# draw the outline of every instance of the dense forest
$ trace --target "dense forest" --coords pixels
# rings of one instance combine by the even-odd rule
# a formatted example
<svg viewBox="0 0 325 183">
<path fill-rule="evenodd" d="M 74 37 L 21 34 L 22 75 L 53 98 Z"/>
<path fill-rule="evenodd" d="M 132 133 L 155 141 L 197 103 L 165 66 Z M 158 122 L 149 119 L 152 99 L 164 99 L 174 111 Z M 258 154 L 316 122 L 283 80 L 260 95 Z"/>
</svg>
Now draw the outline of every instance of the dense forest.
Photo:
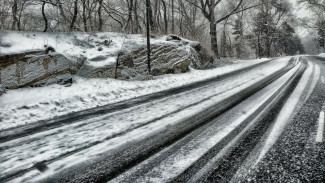
<svg viewBox="0 0 325 183">
<path fill-rule="evenodd" d="M 286 55 L 304 54 L 305 50 L 300 37 L 297 33 L 297 28 L 302 27 L 313 30 L 315 34 L 309 38 L 306 44 L 316 49 L 324 47 L 325 33 L 325 19 L 323 13 L 325 6 L 325 0 L 300 0 L 295 3 L 288 0 L 252 0 L 248 1 L 240 0 L 150 0 L 150 5 L 148 9 L 150 30 L 153 35 L 174 34 L 193 40 L 199 41 L 211 50 L 216 57 L 248 58 L 253 57 L 270 57 Z M 0 0 L 0 30 L 58 32 L 120 32 L 130 34 L 144 34 L 146 30 L 146 0 Z M 315 15 L 312 20 L 300 19 L 293 13 L 297 4 L 312 10 Z"/>
</svg>

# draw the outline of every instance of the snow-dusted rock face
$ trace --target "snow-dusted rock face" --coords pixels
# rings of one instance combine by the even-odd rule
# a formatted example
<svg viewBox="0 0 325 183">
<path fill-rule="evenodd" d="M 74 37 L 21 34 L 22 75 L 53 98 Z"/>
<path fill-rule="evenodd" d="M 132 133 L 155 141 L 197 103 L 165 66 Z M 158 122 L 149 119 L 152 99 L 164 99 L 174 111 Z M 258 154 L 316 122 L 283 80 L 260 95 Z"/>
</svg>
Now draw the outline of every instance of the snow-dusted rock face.
<svg viewBox="0 0 325 183">
<path fill-rule="evenodd" d="M 46 81 L 48 76 L 45 77 L 46 73 L 52 77 L 67 73 L 62 71 L 72 67 L 69 63 L 74 63 L 75 58 L 84 57 L 85 59 L 80 69 L 77 67 L 78 72 L 75 72 L 80 76 L 94 78 L 115 78 L 125 80 L 146 80 L 158 75 L 187 72 L 189 67 L 196 69 L 205 69 L 213 67 L 213 58 L 206 49 L 205 50 L 199 42 L 194 42 L 174 35 L 164 36 L 156 36 L 151 39 L 152 47 L 151 65 L 152 69 L 151 75 L 148 75 L 147 67 L 146 44 L 146 36 L 139 34 L 134 34 L 130 35 L 126 34 L 108 32 L 98 33 L 55 33 L 23 32 L 5 31 L 0 34 L 1 43 L 0 48 L 0 55 L 9 55 L 13 57 L 15 61 L 11 63 L 6 60 L 5 63 L 11 66 L 6 69 L 5 79 L 2 79 L 6 88 L 14 88 L 28 86 L 35 83 L 33 79 L 37 80 L 36 85 L 41 85 L 45 81 L 41 80 L 38 84 L 39 76 L 44 76 Z M 29 53 L 30 50 L 44 50 L 45 47 L 52 48 L 56 51 L 45 58 L 42 53 Z M 17 54 L 17 52 L 31 54 L 36 56 L 32 58 L 25 58 L 25 54 Z M 59 79 L 52 79 L 45 83 L 57 83 Z M 50 62 L 43 67 L 44 58 L 46 60 L 50 59 Z M 56 62 L 51 62 L 58 59 L 60 63 Z M 67 60 L 67 62 L 60 62 L 60 60 Z M 18 60 L 23 62 L 16 63 Z"/>
<path fill-rule="evenodd" d="M 195 58 L 192 54 L 194 53 L 189 52 L 187 47 L 183 45 L 167 44 L 157 44 L 155 45 L 151 45 L 152 52 L 151 53 L 151 68 L 152 66 L 151 74 L 155 76 L 160 75 L 172 73 L 183 73 L 187 71 L 190 65 Z M 142 75 L 148 73 L 147 66 L 147 51 L 146 47 L 140 47 L 140 48 L 130 52 L 131 53 L 121 53 L 117 59 L 118 67 L 117 72 L 123 77 L 122 71 L 126 68 L 132 68 L 138 73 Z"/>
<path fill-rule="evenodd" d="M 19 88 L 24 87 L 41 85 L 46 84 L 49 79 L 65 74 L 75 74 L 83 64 L 84 59 L 77 59 L 73 61 L 60 54 L 56 53 L 46 54 L 42 51 L 37 51 L 35 52 L 28 52 L 15 54 L 5 55 L 0 56 L 0 83 L 4 88 L 11 89 Z"/>
<path fill-rule="evenodd" d="M 147 50 L 146 46 L 139 46 L 130 50 L 122 50 L 118 55 L 116 65 L 104 68 L 97 69 L 86 76 L 89 77 L 108 77 L 121 79 L 142 80 L 150 79 L 153 76 L 168 74 L 176 74 L 183 73 L 187 72 L 190 66 L 196 69 L 206 69 L 213 65 L 214 59 L 202 45 L 198 42 L 194 42 L 177 39 L 174 39 L 168 35 L 166 43 L 157 43 L 151 45 L 151 76 L 148 75 Z"/>
<path fill-rule="evenodd" d="M 193 60 L 192 65 L 192 67 L 196 69 L 208 69 L 213 67 L 214 65 L 214 57 L 209 53 L 207 49 L 202 46 L 199 42 L 191 42 L 190 45 L 195 51 L 196 52 L 195 56 L 198 56 Z"/>
<path fill-rule="evenodd" d="M 152 50 L 151 55 L 151 75 L 156 76 L 160 75 L 173 73 L 175 74 L 187 72 L 191 64 L 197 57 L 194 50 L 189 51 L 189 47 L 183 45 L 167 44 L 155 44 L 151 46 Z M 89 74 L 88 77 L 108 77 L 126 80 L 128 79 L 133 80 L 144 80 L 149 79 L 153 76 L 148 76 L 147 50 L 145 46 L 142 46 L 132 51 L 126 51 L 120 52 L 117 58 L 117 65 L 109 67 L 103 68 L 98 69 Z"/>
</svg>

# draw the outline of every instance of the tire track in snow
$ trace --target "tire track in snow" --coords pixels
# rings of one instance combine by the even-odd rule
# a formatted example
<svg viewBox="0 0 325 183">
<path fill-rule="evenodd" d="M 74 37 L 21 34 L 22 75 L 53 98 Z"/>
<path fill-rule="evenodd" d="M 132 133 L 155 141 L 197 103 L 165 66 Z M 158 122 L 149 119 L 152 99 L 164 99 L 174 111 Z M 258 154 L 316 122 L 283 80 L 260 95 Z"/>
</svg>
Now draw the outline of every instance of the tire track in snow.
<svg viewBox="0 0 325 183">
<path fill-rule="evenodd" d="M 78 149 L 76 149 L 72 151 L 66 153 L 62 155 L 62 154 L 53 159 L 49 160 L 42 161 L 44 164 L 53 162 L 68 156 L 77 152 L 79 152 L 83 150 L 101 143 L 112 138 L 114 138 L 121 135 L 125 134 L 135 129 L 131 129 L 124 133 L 118 134 L 117 134 L 112 137 L 110 137 L 101 141 L 96 141 L 92 143 L 88 144 L 88 145 Z M 10 175 L 13 176 L 18 175 L 26 171 L 33 169 L 35 167 L 31 167 L 27 169 L 25 169 L 25 171 L 19 171 L 14 174 Z M 4 150 L 8 150 L 8 146 L 2 144 L 2 151 Z M 28 141 L 27 139 L 27 143 L 33 142 L 34 141 L 38 139 L 29 139 Z M 45 137 L 50 136 L 52 135 L 50 134 L 46 134 Z M 209 98 L 206 99 L 200 102 L 202 102 L 209 99 Z M 20 142 L 22 143 L 26 143 L 26 141 L 24 141 Z M 242 83 L 242 85 L 244 84 L 246 83 Z M 44 138 L 44 136 L 40 138 Z M 185 109 L 184 107 L 183 111 Z M 144 125 L 143 125 L 141 126 L 146 126 Z M 238 86 L 240 86 L 239 84 Z M 189 105 L 188 107 L 190 107 Z M 158 120 L 157 118 L 156 120 Z M 148 125 L 147 123 L 146 125 Z"/>
<path fill-rule="evenodd" d="M 181 93 L 198 88 L 203 87 L 207 85 L 227 79 L 232 76 L 236 76 L 257 68 L 271 63 L 275 59 L 264 62 L 224 74 L 224 75 L 214 77 L 210 79 L 194 83 L 160 92 L 151 94 L 120 102 L 99 107 L 61 116 L 53 119 L 48 120 L 44 120 L 26 125 L 12 128 L 1 131 L 0 136 L 0 143 L 33 134 L 38 133 L 42 131 L 49 130 L 63 126 L 69 124 L 75 123 L 81 120 L 90 119 L 104 114 L 113 113 L 120 110 L 133 107 L 147 102 L 148 101 L 156 100 L 161 99 L 172 94 L 177 94 Z"/>
</svg>

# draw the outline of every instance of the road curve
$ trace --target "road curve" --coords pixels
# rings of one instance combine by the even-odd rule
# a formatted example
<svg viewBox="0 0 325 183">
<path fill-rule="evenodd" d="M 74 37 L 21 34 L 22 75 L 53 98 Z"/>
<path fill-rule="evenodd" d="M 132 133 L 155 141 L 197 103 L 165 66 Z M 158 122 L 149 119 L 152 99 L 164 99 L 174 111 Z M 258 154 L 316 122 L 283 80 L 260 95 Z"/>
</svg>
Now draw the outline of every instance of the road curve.
<svg viewBox="0 0 325 183">
<path fill-rule="evenodd" d="M 193 150 L 193 144 L 201 144 L 207 138 L 214 134 L 224 135 L 218 143 L 210 144 L 209 148 L 204 152 L 197 153 L 197 159 L 181 169 L 177 169 L 178 173 L 166 179 L 168 181 L 192 181 L 219 180 L 215 172 L 221 170 L 231 170 L 229 175 L 219 175 L 227 180 L 235 173 L 231 169 L 243 161 L 244 156 L 230 164 L 228 160 L 215 161 L 213 167 L 203 171 L 213 157 L 221 153 L 225 154 L 232 159 L 240 154 L 239 152 L 248 152 L 250 148 L 242 151 L 241 147 L 257 144 L 253 139 L 258 139 L 272 122 L 283 102 L 287 98 L 289 93 L 294 89 L 305 69 L 306 63 L 293 59 L 282 68 L 269 71 L 265 70 L 264 75 L 243 78 L 259 69 L 274 64 L 271 61 L 246 68 L 239 71 L 191 85 L 141 97 L 112 105 L 89 110 L 1 132 L 0 139 L 0 157 L 5 163 L 0 164 L 0 182 L 105 182 L 109 181 L 126 182 L 153 180 L 158 172 L 162 173 L 158 167 L 165 167 L 181 154 Z M 138 122 L 119 126 L 121 131 L 109 134 L 110 121 L 126 121 L 132 119 Z M 237 121 L 237 125 L 231 124 L 237 120 L 230 120 L 233 113 L 239 113 L 246 118 L 241 121 Z M 147 115 L 140 114 L 157 114 L 160 110 L 162 115 L 156 115 L 147 119 Z M 26 163 L 26 159 L 31 162 L 41 159 L 37 164 Z M 213 131 L 206 132 L 210 129 L 220 129 L 217 133 Z M 233 129 L 227 128 L 229 126 L 235 125 Z M 256 105 L 256 100 L 263 101 Z M 251 110 L 243 110 L 249 106 Z M 225 127 L 229 132 L 222 131 Z M 232 80 L 232 85 L 226 86 Z M 181 148 L 188 149 L 180 152 Z M 220 90 L 218 86 L 225 86 Z M 208 132 L 208 136 L 201 135 Z M 134 139 L 127 139 L 131 135 Z M 10 163 L 16 166 L 10 167 Z M 106 147 L 112 145 L 111 149 Z M 68 162 L 66 166 L 63 162 Z M 52 142 L 54 138 L 56 142 Z"/>
</svg>

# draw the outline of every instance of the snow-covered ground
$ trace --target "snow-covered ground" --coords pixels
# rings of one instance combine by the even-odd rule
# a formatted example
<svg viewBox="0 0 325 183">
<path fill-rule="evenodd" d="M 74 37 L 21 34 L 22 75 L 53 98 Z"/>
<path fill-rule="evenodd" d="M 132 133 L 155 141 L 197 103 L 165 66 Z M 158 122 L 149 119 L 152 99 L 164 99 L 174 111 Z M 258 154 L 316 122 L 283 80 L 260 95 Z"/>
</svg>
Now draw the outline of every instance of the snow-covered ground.
<svg viewBox="0 0 325 183">
<path fill-rule="evenodd" d="M 59 85 L 52 85 L 39 88 L 27 88 L 8 91 L 0 97 L 0 129 L 2 130 L 21 125 L 55 117 L 61 115 L 121 101 L 140 96 L 168 89 L 177 87 L 227 73 L 235 70 L 253 65 L 267 60 L 269 59 L 260 59 L 262 60 L 239 61 L 232 65 L 209 70 L 196 70 L 192 69 L 187 73 L 176 75 L 169 75 L 154 77 L 153 80 L 145 81 L 123 81 L 111 79 L 88 79 L 76 76 L 74 78 L 74 84 L 70 87 L 66 87 Z M 285 62 L 290 59 L 286 58 L 283 61 Z"/>
<path fill-rule="evenodd" d="M 282 68 L 288 63 L 289 58 L 282 58 L 255 69 L 216 83 L 180 94 L 149 102 L 113 113 L 90 119 L 82 120 L 72 124 L 31 135 L 27 138 L 20 138 L 0 144 L 0 159 L 5 160 L 0 165 L 0 178 L 14 174 L 18 171 L 28 169 L 34 166 L 35 163 L 45 161 L 50 169 L 42 174 L 38 170 L 30 169 L 23 175 L 14 180 L 14 182 L 37 182 L 43 178 L 63 172 L 85 162 L 93 161 L 105 155 L 105 156 L 126 144 L 140 140 L 154 134 L 158 133 L 167 128 L 193 116 L 194 114 L 205 110 L 226 98 L 238 93 Z M 106 86 L 107 91 L 101 91 L 111 94 L 115 100 L 131 97 L 134 95 L 141 95 L 146 92 L 151 92 L 155 90 L 161 90 L 173 86 L 191 82 L 229 71 L 238 68 L 243 67 L 243 63 L 234 66 L 206 71 L 192 71 L 189 73 L 178 75 L 171 75 L 159 77 L 154 80 L 145 82 L 129 82 L 116 84 L 117 81 L 99 80 L 91 80 L 94 81 L 101 81 L 97 85 L 103 82 L 109 82 L 112 84 Z M 88 90 L 80 91 L 80 87 L 88 84 L 89 91 L 97 98 L 99 98 L 94 92 L 93 88 L 96 84 L 89 86 L 91 82 L 73 85 L 71 88 L 50 87 L 31 89 L 24 89 L 10 92 L 2 97 L 29 92 L 34 95 L 34 100 L 38 100 L 36 95 L 41 89 L 45 93 L 51 90 L 57 91 L 59 96 L 69 96 L 63 100 L 70 101 L 71 97 L 69 94 L 71 90 L 81 94 L 88 91 Z M 121 95 L 118 99 L 111 88 L 119 88 L 129 95 Z M 34 111 L 40 112 L 44 115 L 49 115 L 41 111 L 42 109 L 39 105 Z M 54 102 L 50 96 L 49 98 L 50 102 Z M 103 99 L 102 102 L 110 102 Z M 63 106 L 52 104 L 57 107 Z M 13 103 L 18 103 L 19 99 Z M 73 105 L 77 105 L 73 100 Z M 29 102 L 34 101 L 30 98 Z"/>
<path fill-rule="evenodd" d="M 325 57 L 325 53 L 322 53 L 317 56 L 324 57 Z"/>
</svg>

